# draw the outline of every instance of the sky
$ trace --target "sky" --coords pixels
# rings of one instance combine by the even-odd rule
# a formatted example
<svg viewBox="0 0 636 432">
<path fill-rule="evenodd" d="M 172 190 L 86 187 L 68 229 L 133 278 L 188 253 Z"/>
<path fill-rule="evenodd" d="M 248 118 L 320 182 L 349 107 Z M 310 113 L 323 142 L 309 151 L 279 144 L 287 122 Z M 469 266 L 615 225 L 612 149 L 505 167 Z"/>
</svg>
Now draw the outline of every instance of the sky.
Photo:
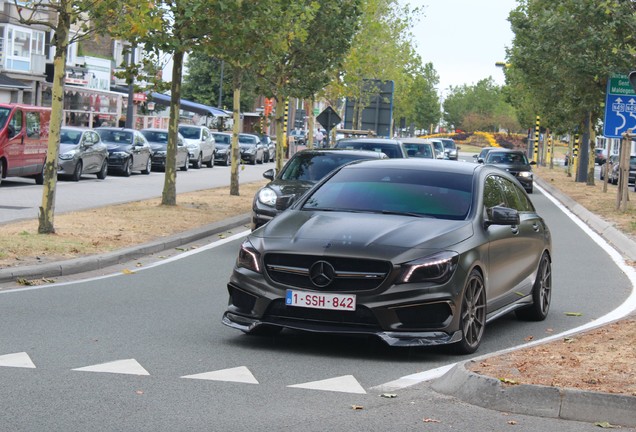
<svg viewBox="0 0 636 432">
<path fill-rule="evenodd" d="M 507 17 L 510 11 L 518 5 L 515 0 L 402 0 L 414 7 L 423 7 L 424 11 L 419 23 L 413 28 L 417 50 L 424 63 L 432 62 L 440 78 L 439 90 L 442 95 L 449 86 L 470 85 L 491 76 L 498 85 L 504 85 L 504 75 L 502 70 L 494 65 L 497 62 L 505 60 L 505 47 L 511 47 L 513 36 Z"/>
</svg>

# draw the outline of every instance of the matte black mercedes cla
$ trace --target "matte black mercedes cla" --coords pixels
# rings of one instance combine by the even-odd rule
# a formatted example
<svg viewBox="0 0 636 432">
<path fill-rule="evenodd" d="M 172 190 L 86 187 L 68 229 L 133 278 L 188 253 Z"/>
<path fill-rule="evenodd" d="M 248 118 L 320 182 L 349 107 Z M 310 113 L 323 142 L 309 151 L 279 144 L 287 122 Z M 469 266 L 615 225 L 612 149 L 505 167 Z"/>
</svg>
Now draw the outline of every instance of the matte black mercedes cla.
<svg viewBox="0 0 636 432">
<path fill-rule="evenodd" d="M 537 213 L 527 194 L 512 175 L 493 166 L 421 159 L 386 159 L 355 162 L 336 169 L 269 223 L 251 233 L 242 244 L 228 287 L 230 304 L 222 319 L 224 324 L 248 333 L 275 333 L 284 328 L 352 335 L 373 335 L 394 346 L 415 346 L 449 344 L 459 353 L 473 353 L 481 343 L 487 322 L 512 311 L 521 319 L 544 320 L 548 314 L 551 298 L 551 235 L 546 223 Z"/>
</svg>

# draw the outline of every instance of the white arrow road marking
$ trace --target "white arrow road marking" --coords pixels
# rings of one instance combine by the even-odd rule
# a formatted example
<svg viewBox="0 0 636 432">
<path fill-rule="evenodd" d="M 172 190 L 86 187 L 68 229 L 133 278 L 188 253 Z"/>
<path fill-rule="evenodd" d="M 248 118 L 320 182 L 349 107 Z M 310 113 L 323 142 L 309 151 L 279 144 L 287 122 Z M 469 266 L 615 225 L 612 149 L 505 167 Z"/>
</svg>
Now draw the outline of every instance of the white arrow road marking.
<svg viewBox="0 0 636 432">
<path fill-rule="evenodd" d="M 290 385 L 287 387 L 296 388 L 303 388 L 307 389 L 331 391 L 351 393 L 362 394 L 366 394 L 366 391 L 352 375 L 346 375 L 344 376 L 318 381 L 311 382 L 300 384 Z"/>
<path fill-rule="evenodd" d="M 124 359 L 101 364 L 73 369 L 71 370 L 77 371 L 98 372 L 124 374 L 139 375 L 151 375 L 134 359 Z"/>
<path fill-rule="evenodd" d="M 36 368 L 36 367 L 26 352 L 20 352 L 0 356 L 0 366 L 5 367 L 31 368 Z"/>
<path fill-rule="evenodd" d="M 214 381 L 237 382 L 251 384 L 260 384 L 246 366 L 232 368 L 209 372 L 191 375 L 183 376 L 180 378 L 193 379 L 210 380 Z"/>
</svg>

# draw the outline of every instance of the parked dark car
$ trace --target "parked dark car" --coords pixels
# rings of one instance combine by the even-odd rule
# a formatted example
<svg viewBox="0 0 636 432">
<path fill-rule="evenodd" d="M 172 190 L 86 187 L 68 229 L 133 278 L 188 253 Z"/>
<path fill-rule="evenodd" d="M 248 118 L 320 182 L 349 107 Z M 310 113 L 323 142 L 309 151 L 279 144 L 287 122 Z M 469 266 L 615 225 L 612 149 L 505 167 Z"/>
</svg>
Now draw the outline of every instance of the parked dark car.
<svg viewBox="0 0 636 432">
<path fill-rule="evenodd" d="M 293 139 L 293 143 L 297 145 L 306 145 L 307 138 L 306 131 L 302 130 L 292 130 L 289 135 L 290 139 L 290 143 Z"/>
<path fill-rule="evenodd" d="M 151 170 L 151 151 L 150 146 L 144 136 L 138 131 L 134 129 L 111 127 L 102 127 L 94 129 L 100 136 L 101 140 L 107 145 L 109 154 L 108 165 L 108 172 L 116 171 L 127 177 L 134 171 L 139 171 L 143 174 L 150 174 Z"/>
<path fill-rule="evenodd" d="M 393 139 L 375 138 L 348 138 L 338 140 L 334 148 L 337 148 L 374 151 L 383 153 L 390 158 L 408 158 L 407 153 L 403 146 L 401 141 Z"/>
<path fill-rule="evenodd" d="M 451 344 L 458 353 L 473 353 L 481 343 L 487 322 L 513 311 L 522 319 L 545 320 L 551 303 L 551 236 L 548 227 L 514 177 L 495 166 L 420 159 L 356 161 L 335 170 L 269 223 L 251 233 L 242 244 L 228 285 L 229 305 L 222 318 L 224 324 L 247 333 L 273 334 L 284 328 L 314 332 L 350 335 L 374 335 L 393 347 Z"/>
<path fill-rule="evenodd" d="M 265 161 L 270 162 L 275 160 L 275 143 L 270 136 L 266 135 L 259 135 L 260 140 L 263 145 L 265 154 Z"/>
<path fill-rule="evenodd" d="M 304 193 L 331 171 L 340 166 L 355 160 L 387 158 L 383 153 L 370 151 L 333 149 L 315 149 L 300 151 L 294 154 L 283 167 L 279 174 L 275 176 L 275 169 L 269 169 L 263 173 L 263 176 L 271 181 L 256 193 L 253 201 L 251 225 L 252 230 L 263 225 L 281 212 L 276 209 L 276 202 L 282 196 L 291 199 L 297 198 Z"/>
<path fill-rule="evenodd" d="M 499 148 L 489 151 L 484 162 L 486 164 L 493 165 L 510 173 L 514 176 L 528 193 L 533 193 L 533 177 L 532 166 L 537 163 L 533 161 L 528 161 L 526 154 L 522 151 Z"/>
<path fill-rule="evenodd" d="M 231 146 L 232 134 L 225 132 L 212 132 L 215 142 L 216 149 L 215 156 L 215 164 L 220 164 L 228 167 L 231 163 Z"/>
<path fill-rule="evenodd" d="M 603 163 L 600 169 L 600 180 L 604 180 L 607 172 L 609 171 L 608 178 L 608 182 L 615 185 L 618 183 L 619 165 L 619 155 L 610 155 L 608 163 Z"/>
<path fill-rule="evenodd" d="M 264 163 L 264 151 L 263 146 L 258 136 L 253 134 L 241 133 L 238 138 L 239 140 L 240 154 L 242 160 L 251 164 L 254 165 L 258 163 L 260 164 Z"/>
<path fill-rule="evenodd" d="M 68 177 L 74 181 L 79 181 L 83 174 L 96 174 L 98 179 L 106 179 L 108 170 L 108 148 L 101 140 L 99 135 L 93 130 L 85 128 L 62 126 L 60 133 L 60 143 L 58 161 L 58 169 L 57 174 L 61 177 Z"/>
<path fill-rule="evenodd" d="M 151 159 L 152 169 L 161 171 L 165 171 L 166 167 L 168 139 L 168 129 L 150 128 L 146 129 L 142 129 L 141 132 L 147 140 L 151 148 L 152 154 Z M 189 167 L 189 156 L 188 151 L 185 145 L 185 141 L 183 137 L 180 133 L 177 133 L 176 161 L 175 166 L 182 171 L 187 171 Z"/>
</svg>

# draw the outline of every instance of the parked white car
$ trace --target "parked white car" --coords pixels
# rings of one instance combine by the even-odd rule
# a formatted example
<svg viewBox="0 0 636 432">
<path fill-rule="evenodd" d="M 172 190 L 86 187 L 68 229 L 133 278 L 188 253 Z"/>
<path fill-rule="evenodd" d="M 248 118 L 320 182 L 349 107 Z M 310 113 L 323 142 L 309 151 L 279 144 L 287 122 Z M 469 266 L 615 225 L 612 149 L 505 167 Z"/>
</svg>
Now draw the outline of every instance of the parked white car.
<svg viewBox="0 0 636 432">
<path fill-rule="evenodd" d="M 189 156 L 190 162 L 193 168 L 198 169 L 204 164 L 211 168 L 214 168 L 215 148 L 215 140 L 210 130 L 205 126 L 182 124 L 178 127 L 179 133 L 184 137 Z"/>
</svg>

